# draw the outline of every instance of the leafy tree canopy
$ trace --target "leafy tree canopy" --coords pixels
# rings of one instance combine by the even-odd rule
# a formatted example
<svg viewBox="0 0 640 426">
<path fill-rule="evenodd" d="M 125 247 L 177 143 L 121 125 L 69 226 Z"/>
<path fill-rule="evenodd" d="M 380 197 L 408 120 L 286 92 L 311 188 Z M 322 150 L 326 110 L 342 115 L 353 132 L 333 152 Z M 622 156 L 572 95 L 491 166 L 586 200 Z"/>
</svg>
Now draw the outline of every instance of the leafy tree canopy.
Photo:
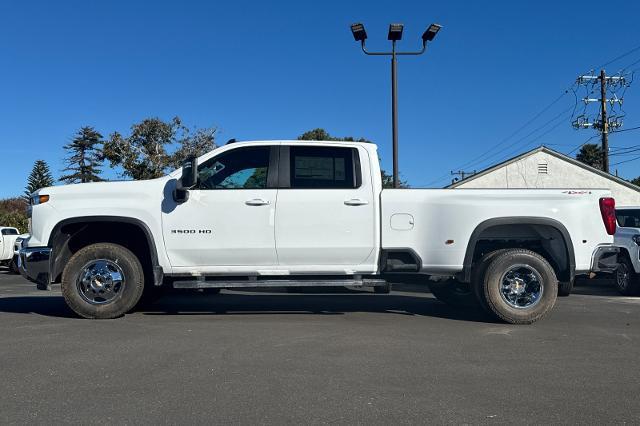
<svg viewBox="0 0 640 426">
<path fill-rule="evenodd" d="M 0 200 L 0 225 L 18 228 L 20 233 L 26 233 L 28 229 L 28 219 L 26 213 L 26 207 L 25 200 L 19 197 L 4 199 Z"/>
<path fill-rule="evenodd" d="M 202 129 L 191 131 L 183 125 L 179 117 L 175 117 L 171 121 L 166 122 L 158 118 L 149 118 L 133 125 L 129 136 L 124 136 L 118 132 L 113 133 L 103 147 L 103 157 L 109 161 L 112 167 L 118 166 L 122 167 L 124 176 L 132 178 L 136 180 L 156 178 L 162 176 L 171 168 L 177 168 L 186 157 L 200 155 L 215 148 L 215 135 L 217 130 L 213 128 Z"/>
</svg>

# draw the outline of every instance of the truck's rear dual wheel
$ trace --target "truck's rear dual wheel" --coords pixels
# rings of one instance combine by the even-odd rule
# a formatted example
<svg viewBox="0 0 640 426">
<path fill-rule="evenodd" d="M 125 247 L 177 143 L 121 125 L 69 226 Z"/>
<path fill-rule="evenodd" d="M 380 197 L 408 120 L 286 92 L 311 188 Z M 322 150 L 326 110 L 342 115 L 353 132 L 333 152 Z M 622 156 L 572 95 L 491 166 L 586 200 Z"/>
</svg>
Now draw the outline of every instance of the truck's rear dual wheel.
<svg viewBox="0 0 640 426">
<path fill-rule="evenodd" d="M 138 302 L 144 290 L 144 275 L 142 265 L 136 256 L 129 250 L 121 245 L 110 243 L 97 243 L 82 248 L 71 257 L 62 274 L 62 293 L 68 306 L 76 313 L 84 318 L 101 319 L 107 319 L 119 317 L 130 311 Z"/>
<path fill-rule="evenodd" d="M 474 284 L 479 301 L 496 317 L 506 322 L 514 324 L 530 324 L 544 317 L 553 307 L 557 298 L 558 290 L 558 280 L 552 267 L 544 257 L 532 251 L 524 249 L 504 249 L 495 254 L 487 255 L 483 266 L 484 272 L 480 272 L 476 275 Z"/>
</svg>

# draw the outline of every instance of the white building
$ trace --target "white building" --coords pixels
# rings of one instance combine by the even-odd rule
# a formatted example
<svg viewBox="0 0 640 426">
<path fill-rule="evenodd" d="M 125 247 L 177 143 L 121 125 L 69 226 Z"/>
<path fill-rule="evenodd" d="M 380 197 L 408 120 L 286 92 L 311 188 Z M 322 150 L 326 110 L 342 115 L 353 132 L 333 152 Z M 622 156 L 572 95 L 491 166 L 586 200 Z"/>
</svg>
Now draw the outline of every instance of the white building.
<svg viewBox="0 0 640 426">
<path fill-rule="evenodd" d="M 448 188 L 558 188 L 589 189 L 610 189 L 616 201 L 616 206 L 640 206 L 640 187 L 636 186 L 625 180 L 596 169 L 568 156 L 543 146 L 542 146 L 479 172 L 469 177 L 449 185 Z"/>
</svg>

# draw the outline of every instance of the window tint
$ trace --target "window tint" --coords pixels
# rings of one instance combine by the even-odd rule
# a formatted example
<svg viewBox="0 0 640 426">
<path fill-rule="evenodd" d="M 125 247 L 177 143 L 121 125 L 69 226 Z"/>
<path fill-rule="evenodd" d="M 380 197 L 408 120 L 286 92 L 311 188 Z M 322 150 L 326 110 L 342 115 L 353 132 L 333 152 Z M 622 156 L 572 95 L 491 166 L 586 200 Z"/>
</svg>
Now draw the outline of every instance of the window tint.
<svg viewBox="0 0 640 426">
<path fill-rule="evenodd" d="M 625 209 L 623 210 L 617 210 L 616 214 L 618 225 L 622 227 L 627 227 L 640 228 L 640 210 L 632 209 Z"/>
<path fill-rule="evenodd" d="M 3 229 L 1 233 L 3 234 L 1 235 L 18 235 L 18 231 L 15 229 Z"/>
<path fill-rule="evenodd" d="M 210 159 L 204 163 L 198 166 L 198 183 L 197 187 L 200 189 L 258 189 L 267 187 L 267 179 L 270 149 L 267 145 L 263 147 L 255 147 L 241 148 L 232 150 Z"/>
<path fill-rule="evenodd" d="M 349 148 L 334 147 L 310 147 L 290 146 L 290 188 L 355 188 L 353 150 Z"/>
</svg>

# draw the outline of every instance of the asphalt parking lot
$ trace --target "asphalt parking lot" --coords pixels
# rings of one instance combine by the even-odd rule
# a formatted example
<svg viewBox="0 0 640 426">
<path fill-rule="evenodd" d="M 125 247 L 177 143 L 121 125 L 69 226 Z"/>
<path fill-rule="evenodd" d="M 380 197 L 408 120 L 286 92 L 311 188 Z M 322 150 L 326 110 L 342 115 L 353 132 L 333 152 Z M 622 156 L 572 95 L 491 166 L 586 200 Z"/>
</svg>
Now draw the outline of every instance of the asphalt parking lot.
<svg viewBox="0 0 640 426">
<path fill-rule="evenodd" d="M 21 278 L 0 269 L 0 424 L 34 423 L 237 423 L 241 424 L 366 423 L 640 423 L 640 298 L 623 298 L 601 281 L 578 286 L 574 295 L 560 299 L 552 315 L 532 326 L 513 326 L 493 322 L 481 313 L 456 311 L 439 302 L 419 286 L 397 286 L 390 295 L 345 290 L 337 294 L 287 294 L 283 292 L 224 291 L 216 296 L 187 293 L 165 296 L 148 309 L 116 320 L 96 321 L 77 319 L 66 307 L 58 289 L 43 293 Z"/>
</svg>

